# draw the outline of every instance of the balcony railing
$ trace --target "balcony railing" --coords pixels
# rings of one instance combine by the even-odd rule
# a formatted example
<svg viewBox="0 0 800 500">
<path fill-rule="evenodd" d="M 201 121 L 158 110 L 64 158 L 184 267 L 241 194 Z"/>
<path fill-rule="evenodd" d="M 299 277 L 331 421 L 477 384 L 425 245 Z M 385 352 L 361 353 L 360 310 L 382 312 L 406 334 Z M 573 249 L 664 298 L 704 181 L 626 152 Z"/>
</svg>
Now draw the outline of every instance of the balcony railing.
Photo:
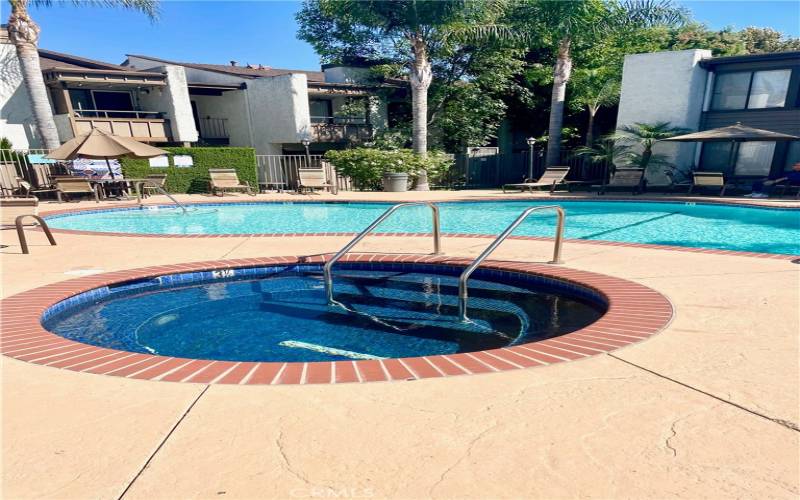
<svg viewBox="0 0 800 500">
<path fill-rule="evenodd" d="M 136 118 L 116 117 L 112 118 L 98 117 L 75 117 L 73 121 L 74 135 L 86 133 L 94 129 L 99 129 L 119 136 L 128 137 L 144 142 L 172 142 L 169 120 L 158 118 Z"/>
<path fill-rule="evenodd" d="M 311 123 L 311 140 L 314 142 L 348 142 L 359 143 L 368 141 L 373 138 L 373 126 L 365 124 L 337 123 Z"/>
<path fill-rule="evenodd" d="M 228 119 L 224 118 L 217 118 L 207 117 L 199 119 L 200 137 L 202 139 L 229 139 L 228 123 Z"/>
<path fill-rule="evenodd" d="M 162 119 L 165 113 L 154 111 L 126 110 L 107 110 L 85 109 L 74 110 L 75 118 L 123 118 L 146 119 Z"/>
</svg>

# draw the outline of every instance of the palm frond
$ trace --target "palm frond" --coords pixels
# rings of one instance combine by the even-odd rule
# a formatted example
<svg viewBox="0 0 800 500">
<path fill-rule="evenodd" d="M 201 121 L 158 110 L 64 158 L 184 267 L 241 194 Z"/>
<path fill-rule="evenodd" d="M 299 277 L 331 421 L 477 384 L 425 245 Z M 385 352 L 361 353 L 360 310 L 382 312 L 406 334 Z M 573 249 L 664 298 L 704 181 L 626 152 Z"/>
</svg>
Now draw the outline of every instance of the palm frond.
<svg viewBox="0 0 800 500">
<path fill-rule="evenodd" d="M 157 19 L 159 15 L 159 4 L 158 0 L 71 0 L 71 3 L 77 6 L 95 6 L 116 8 L 120 8 L 138 11 L 144 14 L 149 18 L 153 20 Z M 42 7 L 49 7 L 57 3 L 55 0 L 30 0 L 30 5 Z"/>
</svg>

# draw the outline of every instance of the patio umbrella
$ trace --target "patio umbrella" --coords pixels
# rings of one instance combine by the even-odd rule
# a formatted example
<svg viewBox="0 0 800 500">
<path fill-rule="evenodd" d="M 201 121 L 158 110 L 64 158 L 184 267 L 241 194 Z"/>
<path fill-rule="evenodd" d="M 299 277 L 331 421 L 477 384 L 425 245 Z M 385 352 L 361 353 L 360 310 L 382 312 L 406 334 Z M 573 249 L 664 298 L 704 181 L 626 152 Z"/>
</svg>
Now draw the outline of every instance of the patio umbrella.
<svg viewBox="0 0 800 500">
<path fill-rule="evenodd" d="M 760 142 L 785 141 L 800 140 L 800 137 L 742 125 L 739 121 L 734 125 L 687 134 L 663 139 L 663 141 L 688 142 L 730 142 L 732 145 L 729 155 L 728 164 L 733 165 L 734 156 L 737 150 L 736 144 L 743 142 Z"/>
<path fill-rule="evenodd" d="M 111 178 L 115 178 L 110 164 L 109 159 L 130 156 L 141 158 L 149 158 L 168 154 L 168 152 L 140 142 L 128 137 L 118 136 L 98 129 L 94 129 L 89 132 L 75 137 L 47 155 L 46 158 L 65 161 L 80 157 L 100 159 L 105 159 Z"/>
</svg>

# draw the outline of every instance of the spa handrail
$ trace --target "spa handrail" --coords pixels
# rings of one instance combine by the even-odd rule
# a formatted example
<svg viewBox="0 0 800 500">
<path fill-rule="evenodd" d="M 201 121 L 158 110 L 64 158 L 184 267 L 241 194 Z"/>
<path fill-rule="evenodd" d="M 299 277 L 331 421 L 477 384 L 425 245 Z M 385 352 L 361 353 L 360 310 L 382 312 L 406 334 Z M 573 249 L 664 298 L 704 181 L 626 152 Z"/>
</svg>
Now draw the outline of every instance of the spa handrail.
<svg viewBox="0 0 800 500">
<path fill-rule="evenodd" d="M 512 222 L 460 275 L 458 291 L 459 297 L 459 316 L 462 321 L 467 321 L 467 303 L 468 299 L 467 282 L 473 272 L 532 212 L 543 210 L 555 210 L 557 217 L 557 224 L 554 247 L 553 259 L 548 263 L 555 264 L 560 264 L 564 262 L 561 259 L 561 249 L 562 245 L 565 214 L 563 208 L 557 205 L 531 207 L 524 210 L 517 219 Z"/>
<path fill-rule="evenodd" d="M 152 187 L 161 194 L 165 195 L 167 197 L 177 206 L 182 209 L 183 213 L 186 214 L 187 210 L 186 206 L 177 201 L 176 199 L 159 185 L 153 181 L 147 180 L 135 180 L 135 186 L 137 198 L 137 202 L 140 208 L 142 207 L 142 199 L 141 190 L 142 186 L 146 184 Z"/>
<path fill-rule="evenodd" d="M 433 217 L 433 223 L 434 255 L 440 254 L 440 219 L 438 206 L 431 202 L 408 202 L 394 205 L 388 209 L 355 237 L 325 264 L 323 268 L 325 290 L 328 304 L 332 305 L 336 303 L 333 298 L 333 289 L 332 266 L 381 223 L 399 209 L 404 207 L 426 205 L 431 208 Z"/>
</svg>

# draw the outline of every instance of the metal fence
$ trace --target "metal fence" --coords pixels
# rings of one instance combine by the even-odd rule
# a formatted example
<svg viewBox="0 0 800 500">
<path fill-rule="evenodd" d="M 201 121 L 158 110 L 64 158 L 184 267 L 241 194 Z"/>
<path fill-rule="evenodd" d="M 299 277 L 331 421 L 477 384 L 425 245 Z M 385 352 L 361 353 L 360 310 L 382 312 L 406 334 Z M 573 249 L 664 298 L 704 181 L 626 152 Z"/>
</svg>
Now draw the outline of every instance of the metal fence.
<svg viewBox="0 0 800 500">
<path fill-rule="evenodd" d="M 42 188 L 48 186 L 52 175 L 67 174 L 66 168 L 59 163 L 43 158 L 52 150 L 46 149 L 26 149 L 22 150 L 0 149 L 0 191 L 5 195 L 16 192 L 19 188 L 19 181 L 23 180 L 29 183 L 33 188 Z"/>
<path fill-rule="evenodd" d="M 302 169 L 317 169 L 322 168 L 326 171 L 326 175 L 329 180 L 335 178 L 335 190 L 352 191 L 352 184 L 349 178 L 337 175 L 329 162 L 325 161 L 321 155 L 257 155 L 257 168 L 259 183 L 268 187 L 294 189 L 298 188 L 298 171 Z"/>
</svg>

